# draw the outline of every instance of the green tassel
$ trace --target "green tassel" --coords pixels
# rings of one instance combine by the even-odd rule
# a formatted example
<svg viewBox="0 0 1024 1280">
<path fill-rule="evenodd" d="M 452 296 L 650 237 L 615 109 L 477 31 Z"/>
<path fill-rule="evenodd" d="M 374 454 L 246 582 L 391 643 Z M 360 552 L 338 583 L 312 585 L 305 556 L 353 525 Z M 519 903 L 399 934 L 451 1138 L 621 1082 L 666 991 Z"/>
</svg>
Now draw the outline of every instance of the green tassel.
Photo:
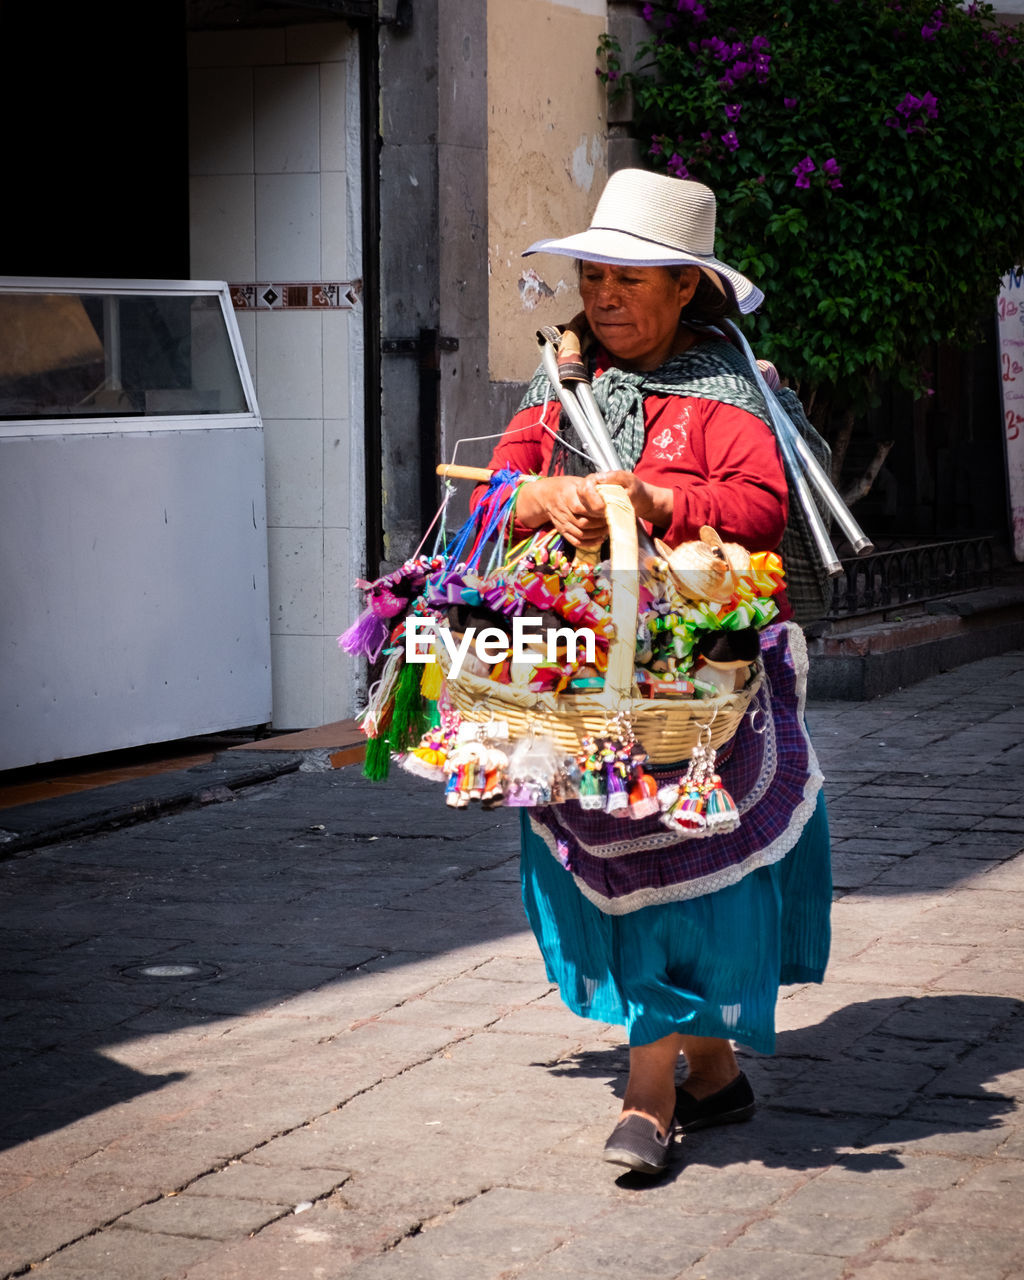
<svg viewBox="0 0 1024 1280">
<path fill-rule="evenodd" d="M 385 731 L 380 737 L 372 738 L 368 740 L 366 749 L 363 774 L 368 780 L 375 781 L 385 780 L 389 773 L 391 751 L 389 731 Z"/>
<path fill-rule="evenodd" d="M 418 664 L 405 663 L 399 677 L 389 733 L 392 750 L 399 753 L 407 751 L 417 746 L 429 724 L 420 687 L 422 672 Z"/>
</svg>

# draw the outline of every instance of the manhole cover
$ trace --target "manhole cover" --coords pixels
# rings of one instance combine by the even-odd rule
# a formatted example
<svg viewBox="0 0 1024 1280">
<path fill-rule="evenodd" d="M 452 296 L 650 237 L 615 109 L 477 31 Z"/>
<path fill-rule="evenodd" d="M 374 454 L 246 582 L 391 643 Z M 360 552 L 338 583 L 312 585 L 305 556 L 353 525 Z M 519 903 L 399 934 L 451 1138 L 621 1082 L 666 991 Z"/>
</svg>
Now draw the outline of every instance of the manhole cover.
<svg viewBox="0 0 1024 1280">
<path fill-rule="evenodd" d="M 133 978 L 153 980 L 183 979 L 200 980 L 208 979 L 218 976 L 219 971 L 212 965 L 193 962 L 165 962 L 126 967 L 120 971 L 125 976 Z"/>
</svg>

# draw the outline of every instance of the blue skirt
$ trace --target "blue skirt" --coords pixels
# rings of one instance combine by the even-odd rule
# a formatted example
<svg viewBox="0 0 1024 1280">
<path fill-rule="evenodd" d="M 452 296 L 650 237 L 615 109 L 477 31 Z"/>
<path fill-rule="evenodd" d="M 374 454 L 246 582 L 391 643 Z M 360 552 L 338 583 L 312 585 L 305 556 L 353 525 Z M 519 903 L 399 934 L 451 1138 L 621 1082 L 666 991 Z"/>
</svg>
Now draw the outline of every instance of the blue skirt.
<svg viewBox="0 0 1024 1280">
<path fill-rule="evenodd" d="M 829 954 L 831 890 L 830 845 L 824 795 L 819 790 L 816 806 L 794 847 L 781 860 L 752 871 L 736 883 L 701 896 L 645 907 L 623 915 L 608 915 L 588 900 L 542 839 L 530 827 L 527 810 L 522 810 L 522 893 L 527 914 L 544 958 L 549 979 L 558 985 L 563 1003 L 580 1016 L 626 1027 L 630 1045 L 647 1044 L 672 1033 L 732 1039 L 768 1054 L 775 1048 L 774 1011 L 780 984 L 822 982 Z"/>
</svg>

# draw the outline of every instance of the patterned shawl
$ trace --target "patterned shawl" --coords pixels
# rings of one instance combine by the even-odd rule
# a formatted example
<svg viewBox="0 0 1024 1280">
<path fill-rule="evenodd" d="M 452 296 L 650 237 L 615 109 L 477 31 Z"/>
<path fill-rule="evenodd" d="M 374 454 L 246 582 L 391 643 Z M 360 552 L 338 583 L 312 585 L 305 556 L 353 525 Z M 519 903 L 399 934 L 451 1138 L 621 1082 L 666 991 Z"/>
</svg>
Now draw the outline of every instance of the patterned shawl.
<svg viewBox="0 0 1024 1280">
<path fill-rule="evenodd" d="M 644 447 L 645 433 L 643 402 L 647 395 L 691 397 L 721 402 L 746 410 L 772 428 L 768 410 L 743 354 L 725 340 L 700 342 L 683 353 L 671 357 L 654 371 L 640 372 L 609 368 L 593 380 L 592 389 L 625 470 L 634 469 Z M 552 462 L 570 474 L 585 474 L 599 469 L 579 454 L 586 451 L 563 410 L 559 427 L 560 442 L 569 448 L 556 448 Z M 558 398 L 542 367 L 534 375 L 518 408 L 524 410 Z"/>
</svg>

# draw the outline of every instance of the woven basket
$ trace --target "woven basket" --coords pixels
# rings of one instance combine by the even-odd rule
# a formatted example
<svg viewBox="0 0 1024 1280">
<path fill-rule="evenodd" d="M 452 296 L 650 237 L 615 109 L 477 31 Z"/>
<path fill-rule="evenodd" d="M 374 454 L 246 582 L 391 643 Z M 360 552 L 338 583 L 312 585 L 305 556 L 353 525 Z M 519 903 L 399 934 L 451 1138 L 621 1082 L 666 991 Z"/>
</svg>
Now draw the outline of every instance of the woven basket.
<svg viewBox="0 0 1024 1280">
<path fill-rule="evenodd" d="M 627 715 L 637 738 L 655 765 L 688 759 L 703 730 L 710 729 L 711 745 L 717 748 L 733 736 L 761 682 L 760 667 L 743 690 L 713 698 L 697 700 L 640 697 L 634 679 L 635 645 L 638 605 L 637 589 L 638 543 L 635 513 L 623 488 L 615 485 L 597 486 L 606 503 L 611 549 L 613 638 L 610 642 L 604 688 L 599 693 L 562 695 L 531 692 L 462 671 L 456 680 L 449 678 L 450 665 L 446 649 L 438 644 L 437 651 L 452 702 L 464 720 L 482 722 L 498 718 L 507 722 L 513 738 L 532 731 L 549 737 L 567 754 L 577 754 L 583 737 L 599 737 L 607 733 L 614 716 Z"/>
</svg>

